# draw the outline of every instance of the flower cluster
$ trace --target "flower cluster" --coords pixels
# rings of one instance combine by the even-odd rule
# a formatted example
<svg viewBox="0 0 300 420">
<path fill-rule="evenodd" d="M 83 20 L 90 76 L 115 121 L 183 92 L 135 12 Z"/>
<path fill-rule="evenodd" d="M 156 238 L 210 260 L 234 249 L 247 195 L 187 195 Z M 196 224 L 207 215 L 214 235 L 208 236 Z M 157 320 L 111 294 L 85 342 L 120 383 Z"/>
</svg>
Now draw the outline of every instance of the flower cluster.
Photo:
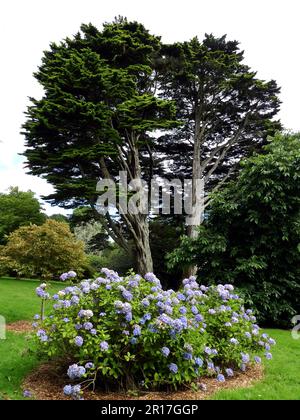
<svg viewBox="0 0 300 420">
<path fill-rule="evenodd" d="M 260 363 L 262 353 L 269 360 L 272 356 L 269 349 L 276 343 L 268 335 L 262 333 L 251 310 L 246 310 L 232 285 L 204 286 L 199 285 L 194 276 L 183 280 L 182 288 L 178 291 L 163 289 L 160 282 L 152 272 L 143 277 L 133 274 L 123 278 L 111 270 L 103 269 L 100 277 L 90 280 L 85 280 L 75 286 L 69 286 L 52 296 L 53 312 L 44 321 L 35 316 L 36 335 L 40 344 L 40 350 L 53 357 L 62 356 L 62 352 L 73 361 L 67 372 L 71 381 L 83 381 L 86 387 L 100 379 L 109 385 L 116 383 L 120 386 L 133 381 L 146 389 L 167 386 L 174 386 L 195 381 L 204 376 L 214 376 L 220 383 L 235 375 L 236 371 L 245 371 L 251 363 Z M 66 385 L 64 393 L 74 398 L 81 398 L 82 389 L 75 385 Z"/>
<path fill-rule="evenodd" d="M 46 300 L 50 298 L 50 294 L 46 291 L 47 285 L 46 283 L 42 283 L 39 287 L 36 288 L 36 295 L 40 298 Z"/>
<path fill-rule="evenodd" d="M 68 271 L 70 272 L 64 273 L 60 276 L 60 280 L 62 281 L 71 280 L 77 277 L 77 273 L 73 271 Z"/>
</svg>

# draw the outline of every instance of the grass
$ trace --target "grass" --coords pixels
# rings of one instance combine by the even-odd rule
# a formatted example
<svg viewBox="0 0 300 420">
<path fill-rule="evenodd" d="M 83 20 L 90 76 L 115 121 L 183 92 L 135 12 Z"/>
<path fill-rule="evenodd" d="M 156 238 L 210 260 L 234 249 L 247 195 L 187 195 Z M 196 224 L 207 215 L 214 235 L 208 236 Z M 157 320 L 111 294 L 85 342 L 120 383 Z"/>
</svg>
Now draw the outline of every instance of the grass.
<svg viewBox="0 0 300 420">
<path fill-rule="evenodd" d="M 0 278 L 0 315 L 4 316 L 8 324 L 19 320 L 32 320 L 34 314 L 40 312 L 40 300 L 35 294 L 35 289 L 41 282 L 37 280 L 19 280 L 8 278 Z M 52 282 L 49 290 L 54 293 L 66 286 L 64 284 L 57 282 Z"/>
<path fill-rule="evenodd" d="M 277 341 L 277 345 L 273 348 L 273 361 L 265 361 L 265 378 L 249 388 L 220 391 L 210 399 L 217 400 L 300 400 L 300 340 L 293 340 L 289 331 L 277 330 L 266 331 Z M 8 332 L 6 340 L 0 340 L 0 399 L 23 399 L 21 385 L 23 379 L 38 363 L 36 357 L 27 351 L 28 345 L 25 335 Z M 40 301 L 35 295 L 35 289 L 40 282 L 32 280 L 16 280 L 3 277 L 0 281 L 0 315 L 4 316 L 9 323 L 20 320 L 32 320 L 33 315 L 39 311 Z M 57 291 L 64 286 L 60 283 L 54 282 L 51 286 L 51 292 Z"/>
<path fill-rule="evenodd" d="M 36 357 L 28 352 L 28 344 L 25 334 L 7 332 L 6 336 L 6 340 L 0 340 L 0 399 L 23 399 L 21 388 L 22 379 L 39 363 Z M 7 323 L 14 322 L 20 320 L 32 320 L 34 314 L 40 312 L 40 301 L 35 294 L 35 288 L 40 284 L 40 280 L 19 280 L 8 278 L 0 278 L 0 315 L 5 317 Z M 53 282 L 50 287 L 51 292 L 58 291 L 66 285 L 58 282 Z"/>
<path fill-rule="evenodd" d="M 6 340 L 0 340 L 0 400 L 9 399 L 17 400 L 24 399 L 22 394 L 21 385 L 24 377 L 37 366 L 38 362 L 35 356 L 27 351 L 28 343 L 24 334 L 20 334 L 7 332 L 6 336 Z"/>
<path fill-rule="evenodd" d="M 300 340 L 294 340 L 291 335 L 290 331 L 276 330 L 266 330 L 277 342 L 277 345 L 273 347 L 272 351 L 273 355 L 273 360 L 265 362 L 265 378 L 250 388 L 220 391 L 211 398 L 215 400 L 300 400 L 300 347 Z"/>
</svg>

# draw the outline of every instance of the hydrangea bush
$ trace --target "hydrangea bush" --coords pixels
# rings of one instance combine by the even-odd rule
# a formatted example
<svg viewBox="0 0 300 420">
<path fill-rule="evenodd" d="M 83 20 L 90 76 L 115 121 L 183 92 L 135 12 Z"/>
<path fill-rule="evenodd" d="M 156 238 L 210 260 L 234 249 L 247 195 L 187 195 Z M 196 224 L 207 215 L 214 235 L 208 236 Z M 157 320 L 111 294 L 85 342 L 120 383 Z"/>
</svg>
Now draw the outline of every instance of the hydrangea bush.
<svg viewBox="0 0 300 420">
<path fill-rule="evenodd" d="M 132 273 L 125 277 L 121 277 L 114 271 L 103 269 L 102 276 L 92 280 L 86 280 L 76 285 L 69 286 L 52 296 L 47 291 L 47 284 L 42 284 L 37 290 L 37 295 L 42 299 L 43 307 L 46 300 L 54 306 L 51 315 L 47 317 L 36 315 L 34 324 L 40 352 L 50 358 L 60 358 L 70 363 L 66 373 L 71 383 L 65 386 L 64 393 L 75 398 L 81 398 L 82 391 L 85 387 L 117 384 L 119 388 L 126 389 L 138 388 L 149 389 L 175 388 L 183 384 L 196 384 L 199 378 L 206 376 L 215 376 L 218 381 L 224 381 L 240 370 L 244 371 L 250 363 L 261 363 L 261 355 L 271 359 L 270 347 L 276 342 L 261 332 L 251 310 L 245 310 L 242 300 L 235 293 L 232 285 L 200 286 L 193 277 L 184 280 L 180 291 L 163 290 L 160 282 L 152 272 L 143 277 Z M 61 276 L 63 280 L 74 279 L 74 271 Z"/>
</svg>

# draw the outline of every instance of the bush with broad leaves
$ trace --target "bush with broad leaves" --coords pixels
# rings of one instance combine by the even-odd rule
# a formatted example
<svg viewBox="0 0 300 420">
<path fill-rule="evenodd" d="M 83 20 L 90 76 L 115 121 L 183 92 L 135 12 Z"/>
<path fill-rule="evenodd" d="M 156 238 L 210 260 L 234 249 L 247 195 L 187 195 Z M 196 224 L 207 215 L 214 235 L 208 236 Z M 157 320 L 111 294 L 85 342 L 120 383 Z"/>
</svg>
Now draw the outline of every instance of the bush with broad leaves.
<svg viewBox="0 0 300 420">
<path fill-rule="evenodd" d="M 276 342 L 261 332 L 251 310 L 244 310 L 243 301 L 235 294 L 232 285 L 221 285 L 209 287 L 200 286 L 193 277 L 183 280 L 182 288 L 178 291 L 162 289 L 160 282 L 152 272 L 142 277 L 133 273 L 121 278 L 114 270 L 102 269 L 103 275 L 93 280 L 86 280 L 76 285 L 72 285 L 52 296 L 47 291 L 47 285 L 43 284 L 37 289 L 37 293 L 44 303 L 49 300 L 53 306 L 52 314 L 43 319 L 37 315 L 34 324 L 40 352 L 51 359 L 58 358 L 69 367 L 66 373 L 71 383 L 65 386 L 64 393 L 75 398 L 81 398 L 83 389 L 90 386 L 107 387 L 117 389 L 172 389 L 184 384 L 195 384 L 202 376 L 215 376 L 218 381 L 224 381 L 228 377 L 235 375 L 237 371 L 243 371 L 252 363 L 261 363 L 260 355 L 264 354 L 267 358 L 271 358 L 270 346 Z M 74 272 L 62 275 L 63 280 L 74 277 Z"/>
</svg>

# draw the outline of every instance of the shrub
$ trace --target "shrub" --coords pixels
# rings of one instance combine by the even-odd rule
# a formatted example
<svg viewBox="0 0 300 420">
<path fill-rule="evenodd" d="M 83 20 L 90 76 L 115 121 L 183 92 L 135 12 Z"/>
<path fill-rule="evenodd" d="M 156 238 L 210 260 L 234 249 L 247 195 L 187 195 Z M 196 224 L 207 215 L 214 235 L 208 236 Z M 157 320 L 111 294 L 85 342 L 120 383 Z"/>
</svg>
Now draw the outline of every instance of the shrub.
<svg viewBox="0 0 300 420">
<path fill-rule="evenodd" d="M 0 265 L 3 271 L 14 272 L 17 276 L 47 278 L 58 277 L 60 273 L 70 267 L 75 270 L 80 274 L 86 262 L 86 257 L 84 253 L 82 242 L 77 241 L 66 223 L 52 220 L 47 220 L 42 226 L 33 225 L 20 228 L 8 236 L 8 244 L 0 249 Z"/>
<path fill-rule="evenodd" d="M 267 325 L 290 326 L 292 317 L 300 312 L 300 150 L 300 134 L 278 134 L 265 149 L 265 154 L 257 155 L 245 160 L 240 175 L 214 196 L 205 221 L 199 229 L 198 238 L 183 238 L 181 246 L 169 256 L 170 266 L 197 265 L 199 277 L 210 284 L 217 283 L 220 278 L 224 282 L 233 284 L 242 290 L 250 305 L 256 309 L 259 321 Z"/>
<path fill-rule="evenodd" d="M 67 287 L 51 298 L 44 283 L 36 292 L 42 299 L 54 302 L 52 315 L 34 324 L 37 329 L 36 336 L 41 354 L 53 358 L 59 357 L 70 364 L 68 371 L 69 379 L 73 381 L 81 379 L 87 387 L 92 384 L 109 387 L 116 383 L 119 388 L 137 388 L 152 389 L 175 388 L 180 385 L 194 383 L 200 376 L 215 375 L 219 381 L 224 381 L 226 376 L 232 376 L 236 370 L 244 370 L 253 361 L 260 362 L 259 354 L 265 351 L 266 357 L 271 358 L 270 345 L 275 343 L 268 336 L 261 333 L 250 310 L 245 311 L 242 300 L 236 295 L 230 285 L 209 287 L 199 286 L 193 277 L 184 280 L 182 289 L 178 292 L 171 290 L 163 290 L 159 281 L 154 274 L 148 273 L 143 277 L 133 274 L 121 279 L 114 271 L 103 269 L 103 276 L 93 280 L 82 281 L 79 285 Z M 76 398 L 80 396 L 80 385 L 67 385 L 64 392 Z"/>
<path fill-rule="evenodd" d="M 135 265 L 132 248 L 133 250 L 132 244 L 129 245 L 129 250 L 128 252 L 123 249 L 116 244 L 112 244 L 103 251 L 101 255 L 102 260 L 102 264 L 100 266 L 100 259 L 97 265 L 98 273 L 100 273 L 102 267 L 111 267 L 115 271 L 123 275 L 125 275 L 133 267 L 134 263 Z"/>
</svg>

